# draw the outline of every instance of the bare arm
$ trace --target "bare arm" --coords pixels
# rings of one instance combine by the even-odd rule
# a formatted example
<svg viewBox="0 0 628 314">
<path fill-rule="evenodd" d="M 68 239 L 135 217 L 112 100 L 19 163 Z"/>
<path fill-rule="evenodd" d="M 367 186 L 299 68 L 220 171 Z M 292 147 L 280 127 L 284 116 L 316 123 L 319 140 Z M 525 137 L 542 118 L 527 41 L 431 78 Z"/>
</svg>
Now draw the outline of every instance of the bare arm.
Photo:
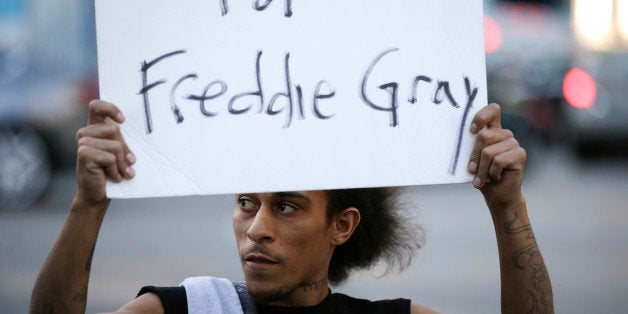
<svg viewBox="0 0 628 314">
<path fill-rule="evenodd" d="M 61 232 L 48 257 L 42 267 L 36 281 L 31 298 L 30 313 L 85 313 L 88 285 L 92 257 L 95 246 L 99 228 L 107 208 L 86 208 L 74 201 L 71 211 Z"/>
<path fill-rule="evenodd" d="M 501 111 L 498 105 L 492 104 L 482 109 L 475 117 L 471 126 L 471 132 L 478 134 L 468 170 L 476 175 L 473 185 L 481 190 L 489 208 L 495 229 L 499 253 L 501 280 L 501 301 L 503 313 L 554 313 L 551 282 L 529 220 L 525 201 L 521 189 L 526 158 L 526 153 L 519 145 L 510 131 L 502 129 L 500 119 Z"/>
<path fill-rule="evenodd" d="M 106 176 L 117 182 L 134 177 L 134 173 L 131 167 L 135 159 L 124 143 L 117 124 L 123 122 L 124 118 L 114 105 L 100 101 L 92 101 L 90 105 L 88 125 L 77 132 L 78 146 L 77 176 L 78 188 L 67 219 L 48 257 L 41 268 L 33 289 L 29 313 L 84 313 L 86 308 L 87 293 L 92 259 L 100 227 L 110 202 L 105 193 Z"/>
<path fill-rule="evenodd" d="M 497 236 L 500 264 L 502 304 L 502 312 L 507 313 L 519 312 L 524 309 L 527 313 L 553 313 L 553 300 L 551 282 L 527 215 L 525 201 L 523 200 L 509 208 L 499 208 L 495 210 L 502 213 L 493 215 L 493 219 Z"/>
</svg>

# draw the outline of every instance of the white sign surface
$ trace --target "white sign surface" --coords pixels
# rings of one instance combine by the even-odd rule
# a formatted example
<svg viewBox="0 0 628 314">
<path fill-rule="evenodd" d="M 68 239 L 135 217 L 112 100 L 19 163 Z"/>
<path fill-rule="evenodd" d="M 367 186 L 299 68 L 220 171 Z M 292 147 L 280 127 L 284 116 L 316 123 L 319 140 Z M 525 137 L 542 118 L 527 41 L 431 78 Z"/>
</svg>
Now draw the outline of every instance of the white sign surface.
<svg viewBox="0 0 628 314">
<path fill-rule="evenodd" d="M 128 118 L 121 128 L 126 141 L 138 158 L 135 179 L 118 184 L 108 183 L 107 194 L 113 198 L 391 186 L 466 182 L 471 178 L 465 169 L 474 140 L 468 129 L 473 115 L 487 103 L 481 1 L 451 0 L 327 0 L 305 1 L 277 0 L 96 0 L 100 90 L 102 99 L 116 104 Z"/>
</svg>

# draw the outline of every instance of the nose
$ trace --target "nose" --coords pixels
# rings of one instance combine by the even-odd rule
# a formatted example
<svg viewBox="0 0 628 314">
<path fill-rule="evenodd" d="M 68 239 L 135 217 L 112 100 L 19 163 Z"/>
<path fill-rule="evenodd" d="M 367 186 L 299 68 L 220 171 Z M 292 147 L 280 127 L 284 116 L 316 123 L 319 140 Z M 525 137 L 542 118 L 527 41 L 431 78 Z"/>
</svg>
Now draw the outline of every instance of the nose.
<svg viewBox="0 0 628 314">
<path fill-rule="evenodd" d="M 248 238 L 257 243 L 268 242 L 272 242 L 274 239 L 274 232 L 273 232 L 275 224 L 273 214 L 271 209 L 263 205 L 256 213 L 253 219 L 252 223 L 247 230 L 247 234 Z"/>
</svg>

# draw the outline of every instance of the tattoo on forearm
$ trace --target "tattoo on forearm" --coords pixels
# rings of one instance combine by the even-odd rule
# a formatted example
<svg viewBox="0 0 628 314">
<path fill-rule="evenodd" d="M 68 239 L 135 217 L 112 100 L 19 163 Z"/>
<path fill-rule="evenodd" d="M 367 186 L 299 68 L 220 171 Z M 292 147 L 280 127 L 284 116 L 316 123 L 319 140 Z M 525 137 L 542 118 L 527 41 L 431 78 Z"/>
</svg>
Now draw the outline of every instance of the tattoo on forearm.
<svg viewBox="0 0 628 314">
<path fill-rule="evenodd" d="M 552 311 L 553 307 L 553 302 L 551 285 L 549 277 L 540 252 L 536 243 L 532 243 L 515 252 L 513 259 L 514 266 L 522 270 L 529 267 L 532 271 L 530 279 L 533 284 L 533 289 L 529 290 L 532 307 L 528 313 L 548 313 Z"/>
<path fill-rule="evenodd" d="M 85 271 L 89 272 L 91 271 L 91 267 L 93 255 L 95 250 L 95 244 L 94 244 L 89 255 L 85 265 Z"/>
<path fill-rule="evenodd" d="M 531 226 L 530 224 L 526 224 L 526 225 L 516 227 L 514 226 L 517 221 L 519 217 L 517 213 L 515 211 L 513 219 L 508 221 L 504 224 L 504 231 L 510 234 L 517 234 L 522 232 L 531 230 Z"/>
<path fill-rule="evenodd" d="M 326 288 L 326 281 L 323 279 L 312 283 L 306 284 L 302 286 L 303 290 L 307 292 L 308 291 L 319 291 L 322 289 Z"/>
<path fill-rule="evenodd" d="M 73 297 L 73 301 L 74 301 L 77 303 L 85 305 L 87 300 L 87 296 L 88 286 L 84 287 L 82 291 L 76 293 Z"/>
<path fill-rule="evenodd" d="M 534 235 L 532 231 L 531 226 L 529 223 L 527 224 L 515 227 L 514 225 L 516 224 L 519 217 L 517 213 L 515 211 L 513 219 L 504 223 L 504 231 L 509 234 L 518 234 L 527 231 L 529 232 L 526 238 L 527 239 L 534 239 Z"/>
</svg>

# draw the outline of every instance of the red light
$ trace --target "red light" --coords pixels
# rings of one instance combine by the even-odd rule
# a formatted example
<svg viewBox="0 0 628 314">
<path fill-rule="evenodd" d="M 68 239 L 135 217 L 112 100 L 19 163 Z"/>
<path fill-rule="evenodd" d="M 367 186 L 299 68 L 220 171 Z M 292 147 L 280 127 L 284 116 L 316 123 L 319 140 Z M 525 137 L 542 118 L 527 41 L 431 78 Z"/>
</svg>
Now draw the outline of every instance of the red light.
<svg viewBox="0 0 628 314">
<path fill-rule="evenodd" d="M 590 109 L 595 103 L 597 92 L 597 88 L 595 80 L 585 71 L 579 68 L 572 68 L 566 75 L 563 82 L 563 94 L 568 103 L 572 106 L 579 109 Z"/>
<path fill-rule="evenodd" d="M 484 16 L 484 22 L 485 44 L 485 49 L 486 53 L 492 53 L 498 51 L 502 47 L 503 41 L 503 34 L 497 22 L 493 19 L 487 16 Z"/>
</svg>

